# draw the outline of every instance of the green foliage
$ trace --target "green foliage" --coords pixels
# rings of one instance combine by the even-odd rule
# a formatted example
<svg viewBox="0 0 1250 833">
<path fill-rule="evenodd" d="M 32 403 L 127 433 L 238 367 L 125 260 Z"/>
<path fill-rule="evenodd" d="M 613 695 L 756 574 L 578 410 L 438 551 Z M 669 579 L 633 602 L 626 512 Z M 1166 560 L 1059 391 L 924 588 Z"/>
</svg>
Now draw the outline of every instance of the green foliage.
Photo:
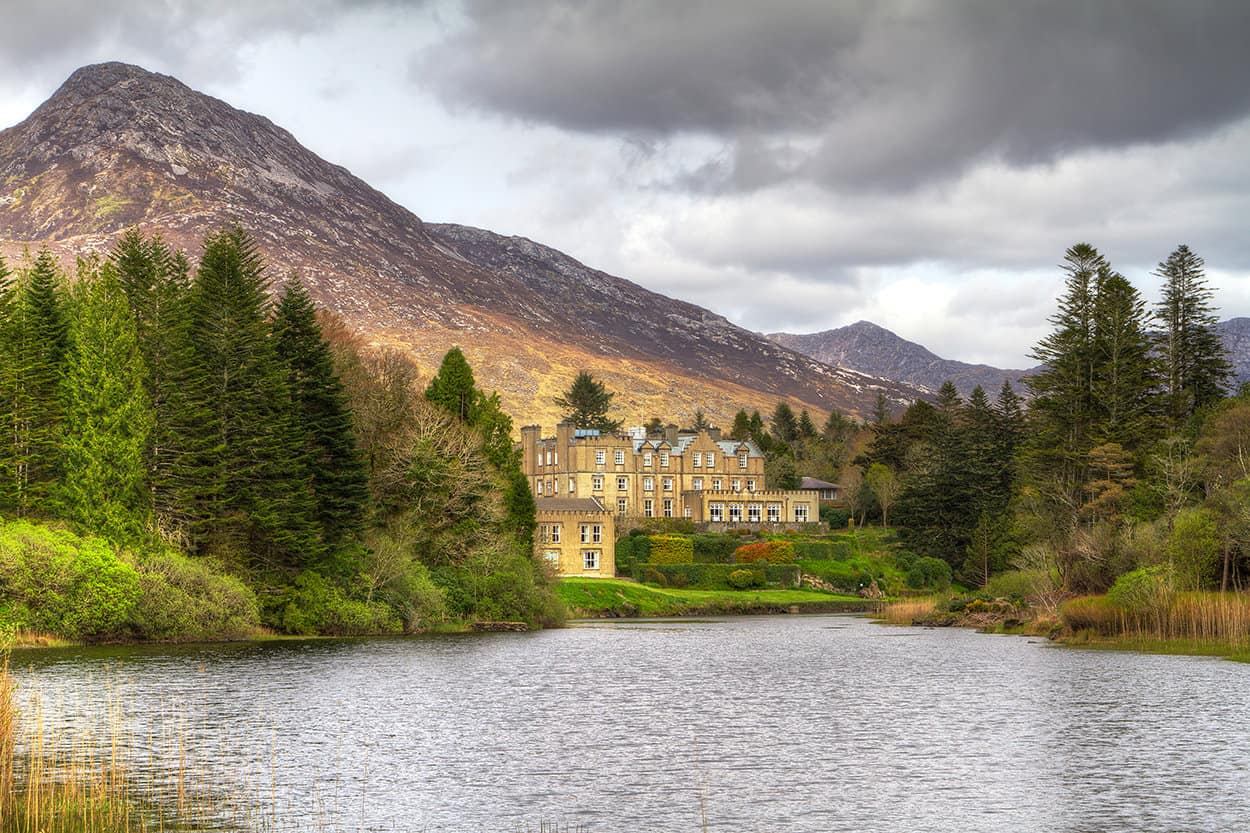
<svg viewBox="0 0 1250 833">
<path fill-rule="evenodd" d="M 1172 533 L 1167 545 L 1167 555 L 1173 568 L 1178 590 L 1199 590 L 1214 583 L 1221 552 L 1221 537 L 1213 514 L 1207 509 L 1192 509 L 1181 512 L 1175 520 Z"/>
<path fill-rule="evenodd" d="M 439 406 L 462 422 L 474 422 L 478 400 L 478 393 L 472 371 L 460 347 L 453 347 L 445 354 L 438 372 L 432 379 L 425 392 L 426 398 Z"/>
<path fill-rule="evenodd" d="M 1060 619 L 1065 626 L 1073 632 L 1091 631 L 1107 637 L 1121 632 L 1125 611 L 1106 596 L 1084 596 L 1069 600 L 1062 605 L 1059 610 Z"/>
<path fill-rule="evenodd" d="M 798 563 L 804 573 L 815 577 L 837 591 L 854 595 L 877 580 L 879 584 L 900 584 L 899 579 L 887 575 L 883 565 L 879 560 L 859 557 L 842 561 L 822 560 L 803 560 Z"/>
<path fill-rule="evenodd" d="M 658 586 L 710 590 L 742 589 L 732 583 L 729 577 L 738 572 L 747 572 L 754 576 L 752 586 L 759 587 L 768 586 L 797 587 L 799 580 L 799 568 L 793 564 L 779 565 L 756 564 L 750 567 L 739 565 L 713 564 L 697 564 L 642 564 L 635 567 L 635 578 Z"/>
<path fill-rule="evenodd" d="M 308 570 L 301 572 L 284 595 L 274 613 L 274 620 L 284 632 L 296 634 L 322 634 L 345 636 L 400 632 L 403 624 L 391 608 L 380 602 L 365 602 L 348 598 L 340 588 L 316 572 Z"/>
<path fill-rule="evenodd" d="M 73 294 L 73 315 L 62 387 L 64 430 L 61 444 L 62 478 L 52 487 L 56 512 L 83 530 L 97 533 L 121 543 L 137 540 L 147 527 L 148 501 L 145 457 L 154 419 L 145 387 L 146 371 L 138 345 L 134 321 L 111 265 L 82 274 Z"/>
<path fill-rule="evenodd" d="M 573 424 L 575 428 L 596 429 L 606 433 L 619 429 L 621 424 L 620 420 L 612 420 L 607 416 L 614 394 L 606 390 L 602 382 L 598 381 L 587 371 L 583 370 L 577 376 L 569 389 L 562 396 L 555 398 L 554 403 L 564 411 L 564 420 Z"/>
<path fill-rule="evenodd" d="M 1175 598 L 1176 593 L 1171 572 L 1165 566 L 1158 565 L 1130 571 L 1118 577 L 1107 595 L 1111 602 L 1129 612 L 1138 615 L 1157 614 L 1169 608 Z"/>
<path fill-rule="evenodd" d="M 991 598 L 1002 598 L 1021 604 L 1027 603 L 1039 595 L 1054 588 L 1054 577 L 1044 570 L 1031 569 L 1029 570 L 1011 570 L 1000 573 L 991 577 L 985 588 L 986 594 Z"/>
<path fill-rule="evenodd" d="M 759 586 L 760 584 L 760 576 L 758 572 L 750 570 L 740 569 L 736 569 L 729 573 L 727 577 L 727 583 L 734 589 L 743 590 Z"/>
<path fill-rule="evenodd" d="M 797 489 L 801 482 L 801 478 L 798 473 L 795 459 L 792 449 L 785 445 L 777 443 L 770 448 L 765 457 L 765 480 L 770 488 L 786 490 Z"/>
<path fill-rule="evenodd" d="M 340 547 L 359 536 L 363 529 L 368 495 L 366 470 L 354 431 L 347 398 L 335 368 L 329 345 L 324 338 L 311 297 L 297 279 L 293 278 L 284 285 L 273 323 L 276 352 L 286 372 L 286 386 L 293 410 L 293 429 L 312 493 L 312 517 L 322 541 L 331 548 Z"/>
<path fill-rule="evenodd" d="M 794 542 L 787 540 L 773 540 L 742 545 L 734 551 L 734 561 L 741 564 L 765 561 L 771 564 L 789 564 L 794 562 L 796 556 Z"/>
<path fill-rule="evenodd" d="M 944 560 L 931 557 L 920 557 L 907 570 L 907 585 L 915 589 L 926 588 L 941 590 L 949 588 L 952 578 L 952 571 L 950 565 Z"/>
<path fill-rule="evenodd" d="M 824 505 L 819 508 L 819 515 L 820 521 L 824 523 L 832 530 L 837 531 L 847 529 L 851 516 L 851 512 L 845 509 Z"/>
<path fill-rule="evenodd" d="M 1182 244 L 1162 262 L 1154 274 L 1163 280 L 1162 297 L 1155 310 L 1155 318 L 1162 330 L 1157 346 L 1162 364 L 1168 415 L 1176 428 L 1183 425 L 1200 410 L 1218 401 L 1224 394 L 1232 375 L 1220 336 L 1215 328 L 1218 318 L 1211 303 L 1213 292 L 1206 284 L 1203 259 Z"/>
<path fill-rule="evenodd" d="M 695 534 L 692 538 L 694 561 L 698 563 L 717 563 L 726 564 L 733 563 L 733 555 L 740 542 L 735 536 L 715 533 Z"/>
<path fill-rule="evenodd" d="M 133 637 L 164 641 L 202 641 L 244 638 L 256 632 L 260 625 L 258 604 L 255 593 L 239 579 L 225 574 L 209 560 L 189 558 L 169 549 L 137 554 L 135 564 L 139 577 L 140 597 L 133 614 Z"/>
<path fill-rule="evenodd" d="M 694 561 L 694 544 L 689 538 L 674 536 L 657 536 L 649 536 L 649 562 L 653 564 L 688 564 Z"/>
</svg>

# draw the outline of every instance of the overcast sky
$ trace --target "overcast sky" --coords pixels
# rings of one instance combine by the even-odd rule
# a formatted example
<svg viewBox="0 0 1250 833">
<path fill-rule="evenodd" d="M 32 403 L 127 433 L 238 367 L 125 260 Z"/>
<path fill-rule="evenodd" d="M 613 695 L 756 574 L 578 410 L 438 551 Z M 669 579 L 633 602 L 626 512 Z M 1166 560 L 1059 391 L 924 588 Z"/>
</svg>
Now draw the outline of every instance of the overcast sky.
<svg viewBox="0 0 1250 833">
<path fill-rule="evenodd" d="M 1250 2 L 1136 1 L 841 2 L 794 0 L 583 0 L 579 2 L 454 2 L 110 0 L 0 0 L 0 125 L 19 122 L 79 66 L 109 59 L 136 63 L 274 120 L 327 160 L 344 165 L 428 221 L 456 222 L 526 236 L 654 290 L 702 304 L 753 330 L 809 332 L 869 319 L 951 358 L 1018 367 L 1047 325 L 1062 278 L 1057 266 L 1068 245 L 1088 240 L 1153 301 L 1155 265 L 1182 241 L 1203 256 L 1224 317 L 1250 314 Z"/>
</svg>

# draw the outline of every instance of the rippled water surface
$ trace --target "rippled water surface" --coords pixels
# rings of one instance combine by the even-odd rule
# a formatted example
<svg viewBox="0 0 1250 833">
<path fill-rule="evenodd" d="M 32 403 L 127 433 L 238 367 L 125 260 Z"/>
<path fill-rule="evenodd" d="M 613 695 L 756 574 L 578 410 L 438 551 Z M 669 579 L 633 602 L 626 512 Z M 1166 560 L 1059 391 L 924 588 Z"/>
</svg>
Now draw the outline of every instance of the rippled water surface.
<svg viewBox="0 0 1250 833">
<path fill-rule="evenodd" d="M 49 724 L 98 724 L 105 703 L 121 703 L 131 741 L 176 767 L 180 745 L 201 778 L 253 796 L 285 825 L 328 830 L 517 831 L 552 823 L 592 832 L 699 831 L 704 810 L 712 831 L 1226 831 L 1250 829 L 1250 666 L 1208 659 L 1065 650 L 1022 638 L 878 626 L 856 617 L 800 617 L 590 624 L 541 633 L 440 636 L 397 640 L 292 642 L 171 649 L 116 649 L 18 653 L 15 658 L 24 697 L 39 696 Z"/>
</svg>

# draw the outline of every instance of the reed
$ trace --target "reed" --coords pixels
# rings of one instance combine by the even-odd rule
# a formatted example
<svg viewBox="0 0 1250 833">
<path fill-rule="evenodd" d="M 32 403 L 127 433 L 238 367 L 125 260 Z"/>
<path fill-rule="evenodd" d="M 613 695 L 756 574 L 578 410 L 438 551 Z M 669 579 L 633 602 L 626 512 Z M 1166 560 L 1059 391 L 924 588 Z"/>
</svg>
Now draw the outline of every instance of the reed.
<svg viewBox="0 0 1250 833">
<path fill-rule="evenodd" d="M 1101 636 L 1135 644 L 1162 643 L 1219 646 L 1236 651 L 1243 651 L 1250 647 L 1250 595 L 1241 593 L 1188 592 L 1176 594 L 1162 604 L 1138 610 L 1126 609 L 1101 596 L 1073 599 L 1063 605 L 1060 616 L 1072 632 L 1091 631 Z"/>
<path fill-rule="evenodd" d="M 901 600 L 884 605 L 876 614 L 876 620 L 888 624 L 911 625 L 932 615 L 936 609 L 939 599 L 935 596 Z"/>
</svg>

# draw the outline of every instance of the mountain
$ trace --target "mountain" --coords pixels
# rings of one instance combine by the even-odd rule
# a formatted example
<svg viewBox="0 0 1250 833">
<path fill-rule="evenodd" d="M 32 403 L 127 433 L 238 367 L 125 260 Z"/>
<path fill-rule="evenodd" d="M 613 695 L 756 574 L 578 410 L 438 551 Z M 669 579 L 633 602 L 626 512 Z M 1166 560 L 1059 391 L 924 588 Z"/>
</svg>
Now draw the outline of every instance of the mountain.
<svg viewBox="0 0 1250 833">
<path fill-rule="evenodd" d="M 1250 318 L 1244 317 L 1238 317 L 1220 323 L 1217 328 L 1220 333 L 1230 361 L 1233 367 L 1235 377 L 1234 388 L 1242 384 L 1250 383 Z"/>
<path fill-rule="evenodd" d="M 962 395 L 967 396 L 978 384 L 993 398 L 1005 381 L 1009 381 L 1023 395 L 1025 391 L 1020 379 L 1031 371 L 1002 369 L 980 364 L 971 364 L 941 358 L 919 344 L 903 339 L 891 331 L 867 321 L 860 321 L 847 326 L 812 334 L 773 333 L 767 337 L 784 347 L 803 353 L 821 362 L 847 368 L 935 391 L 948 379 L 954 383 Z"/>
<path fill-rule="evenodd" d="M 558 410 L 551 401 L 581 369 L 591 370 L 617 392 L 616 412 L 630 423 L 653 415 L 687 421 L 697 407 L 725 425 L 738 407 L 770 408 L 780 397 L 810 408 L 867 415 L 879 392 L 898 403 L 921 395 L 909 387 L 820 363 L 768 340 L 700 307 L 651 292 L 529 240 L 461 226 L 428 224 L 343 168 L 320 159 L 274 123 L 192 90 L 174 78 L 111 62 L 79 69 L 25 121 L 0 133 L 0 249 L 11 259 L 46 242 L 70 265 L 78 253 L 106 250 L 118 232 L 133 225 L 160 234 L 195 257 L 204 235 L 237 222 L 256 237 L 277 278 L 298 270 L 317 303 L 337 313 L 374 343 L 408 350 L 428 374 L 451 345 L 461 345 L 485 389 L 497 389 L 520 424 L 536 420 L 551 425 Z"/>
</svg>

